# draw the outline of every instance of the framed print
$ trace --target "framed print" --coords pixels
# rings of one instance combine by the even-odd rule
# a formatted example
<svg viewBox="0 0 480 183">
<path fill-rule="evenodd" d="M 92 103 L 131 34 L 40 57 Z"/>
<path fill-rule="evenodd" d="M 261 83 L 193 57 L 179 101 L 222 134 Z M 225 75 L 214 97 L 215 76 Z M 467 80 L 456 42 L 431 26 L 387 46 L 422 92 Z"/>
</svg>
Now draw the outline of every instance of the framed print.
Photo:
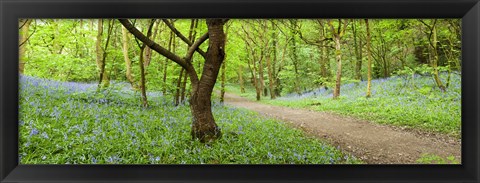
<svg viewBox="0 0 480 183">
<path fill-rule="evenodd" d="M 478 182 L 478 78 L 480 5 L 477 0 L 397 1 L 327 1 L 317 0 L 299 1 L 140 1 L 121 0 L 103 1 L 20 1 L 1 1 L 1 34 L 0 181 L 5 182 L 102 182 L 106 181 L 149 182 L 181 181 L 192 182 L 216 181 L 313 182 Z"/>
</svg>

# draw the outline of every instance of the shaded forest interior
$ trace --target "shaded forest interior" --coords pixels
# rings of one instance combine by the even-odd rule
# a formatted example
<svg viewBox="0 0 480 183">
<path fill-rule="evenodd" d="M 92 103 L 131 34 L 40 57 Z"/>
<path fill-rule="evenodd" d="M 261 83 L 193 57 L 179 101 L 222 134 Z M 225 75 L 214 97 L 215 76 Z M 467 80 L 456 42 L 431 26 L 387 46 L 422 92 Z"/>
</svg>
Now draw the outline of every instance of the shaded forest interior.
<svg viewBox="0 0 480 183">
<path fill-rule="evenodd" d="M 445 122 L 432 117 L 411 126 L 432 130 L 438 125 L 446 125 L 435 131 L 460 136 L 460 113 L 451 118 L 444 117 L 459 109 L 461 65 L 461 34 L 460 19 L 270 19 L 81 19 L 24 19 L 19 21 L 19 73 L 25 76 L 64 82 L 85 83 L 95 83 L 97 93 L 120 89 L 135 92 L 136 103 L 146 110 L 152 109 L 152 102 L 158 98 L 168 99 L 167 104 L 173 106 L 188 105 L 192 116 L 190 136 L 203 142 L 213 141 L 223 135 L 212 110 L 217 100 L 223 104 L 225 92 L 231 92 L 258 101 L 275 105 L 305 108 L 313 106 L 322 111 L 334 111 L 344 114 L 355 113 L 357 109 L 350 109 L 327 105 L 339 101 L 346 105 L 350 97 L 355 96 L 355 101 L 376 100 L 390 101 L 396 93 L 408 93 L 412 95 L 405 101 L 414 101 L 422 95 L 434 105 L 447 105 L 453 101 L 457 107 L 440 115 Z M 379 112 L 372 110 L 373 118 L 390 119 Z M 379 86 L 392 95 L 382 95 Z M 392 119 L 405 126 L 401 121 L 415 120 Z M 363 111 L 356 116 L 361 116 L 371 112 Z M 400 117 L 406 114 L 394 113 Z M 437 111 L 431 111 L 433 117 Z"/>
</svg>

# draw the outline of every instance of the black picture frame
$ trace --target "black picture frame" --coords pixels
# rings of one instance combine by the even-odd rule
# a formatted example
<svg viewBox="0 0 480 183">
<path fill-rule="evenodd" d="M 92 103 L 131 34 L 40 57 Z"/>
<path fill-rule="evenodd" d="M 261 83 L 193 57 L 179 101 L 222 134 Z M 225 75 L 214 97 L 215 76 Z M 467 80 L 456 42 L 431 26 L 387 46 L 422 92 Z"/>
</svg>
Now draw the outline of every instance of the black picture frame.
<svg viewBox="0 0 480 183">
<path fill-rule="evenodd" d="M 0 0 L 0 57 L 0 182 L 210 182 L 214 181 L 249 182 L 414 182 L 479 182 L 479 110 L 480 15 L 480 0 L 302 0 L 186 0 L 144 0 L 140 1 L 130 0 L 16 0 Z M 176 18 L 211 18 L 215 17 L 228 18 L 462 18 L 462 165 L 457 165 L 150 165 L 18 165 L 18 18 L 147 18 L 149 17 Z"/>
</svg>

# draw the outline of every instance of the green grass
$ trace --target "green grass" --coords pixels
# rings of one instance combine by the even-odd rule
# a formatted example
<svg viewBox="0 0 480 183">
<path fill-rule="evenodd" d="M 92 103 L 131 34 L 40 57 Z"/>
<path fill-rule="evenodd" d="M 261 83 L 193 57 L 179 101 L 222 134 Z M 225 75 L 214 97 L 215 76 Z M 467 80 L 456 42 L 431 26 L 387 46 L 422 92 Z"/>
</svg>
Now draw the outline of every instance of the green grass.
<svg viewBox="0 0 480 183">
<path fill-rule="evenodd" d="M 332 89 L 327 90 L 323 89 L 307 92 L 301 95 L 293 94 L 283 96 L 274 100 L 270 100 L 269 97 L 263 97 L 261 101 L 263 103 L 280 106 L 310 109 L 318 111 L 325 111 L 343 115 L 351 116 L 383 124 L 387 124 L 418 129 L 431 132 L 447 134 L 454 137 L 460 138 L 461 130 L 461 78 L 459 74 L 452 74 L 451 83 L 446 92 L 442 92 L 434 85 L 432 77 L 416 76 L 413 84 L 400 77 L 393 77 L 385 79 L 372 80 L 372 98 L 365 98 L 366 88 L 366 82 L 354 83 L 342 85 L 341 90 L 341 96 L 336 100 L 332 99 Z M 251 100 L 255 100 L 255 93 L 253 89 L 247 87 L 247 93 L 241 95 Z M 230 84 L 226 86 L 227 91 L 238 94 L 240 93 L 239 86 Z M 446 74 L 441 75 L 445 83 Z"/>
<path fill-rule="evenodd" d="M 294 129 L 279 121 L 262 117 L 251 111 L 228 107 L 215 103 L 213 109 L 216 121 L 223 133 L 222 138 L 210 144 L 204 144 L 192 140 L 190 135 L 191 115 L 188 105 L 173 106 L 169 97 L 162 96 L 159 92 L 152 92 L 148 94 L 150 107 L 145 109 L 141 107 L 139 92 L 134 92 L 112 83 L 110 90 L 95 91 L 95 84 L 63 83 L 22 76 L 20 82 L 20 93 L 19 156 L 21 164 L 218 164 L 349 164 L 361 162 L 353 157 L 344 154 L 339 150 L 319 140 L 306 136 L 302 131 Z"/>
<path fill-rule="evenodd" d="M 426 153 L 428 154 L 422 154 L 422 155 L 416 162 L 420 164 L 460 164 L 460 161 L 453 156 L 449 156 L 445 158 L 443 158 L 437 155 Z"/>
</svg>

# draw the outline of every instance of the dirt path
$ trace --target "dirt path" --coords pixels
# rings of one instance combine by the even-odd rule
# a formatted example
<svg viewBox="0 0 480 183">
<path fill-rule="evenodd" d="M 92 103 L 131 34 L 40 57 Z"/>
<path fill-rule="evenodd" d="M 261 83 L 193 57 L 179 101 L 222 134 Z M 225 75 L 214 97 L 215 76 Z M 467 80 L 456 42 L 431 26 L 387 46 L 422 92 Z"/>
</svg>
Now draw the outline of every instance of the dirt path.
<svg viewBox="0 0 480 183">
<path fill-rule="evenodd" d="M 425 153 L 434 154 L 443 157 L 453 155 L 460 160 L 461 152 L 461 144 L 460 140 L 449 137 L 443 135 L 422 133 L 414 131 L 409 131 L 394 127 L 381 125 L 366 121 L 337 115 L 324 112 L 312 111 L 304 109 L 293 109 L 285 107 L 273 106 L 251 101 L 233 94 L 225 93 L 225 103 L 233 106 L 245 108 L 255 111 L 267 116 L 272 117 L 288 122 L 312 135 L 321 138 L 345 151 L 370 164 L 409 164 L 413 163 Z"/>
</svg>

